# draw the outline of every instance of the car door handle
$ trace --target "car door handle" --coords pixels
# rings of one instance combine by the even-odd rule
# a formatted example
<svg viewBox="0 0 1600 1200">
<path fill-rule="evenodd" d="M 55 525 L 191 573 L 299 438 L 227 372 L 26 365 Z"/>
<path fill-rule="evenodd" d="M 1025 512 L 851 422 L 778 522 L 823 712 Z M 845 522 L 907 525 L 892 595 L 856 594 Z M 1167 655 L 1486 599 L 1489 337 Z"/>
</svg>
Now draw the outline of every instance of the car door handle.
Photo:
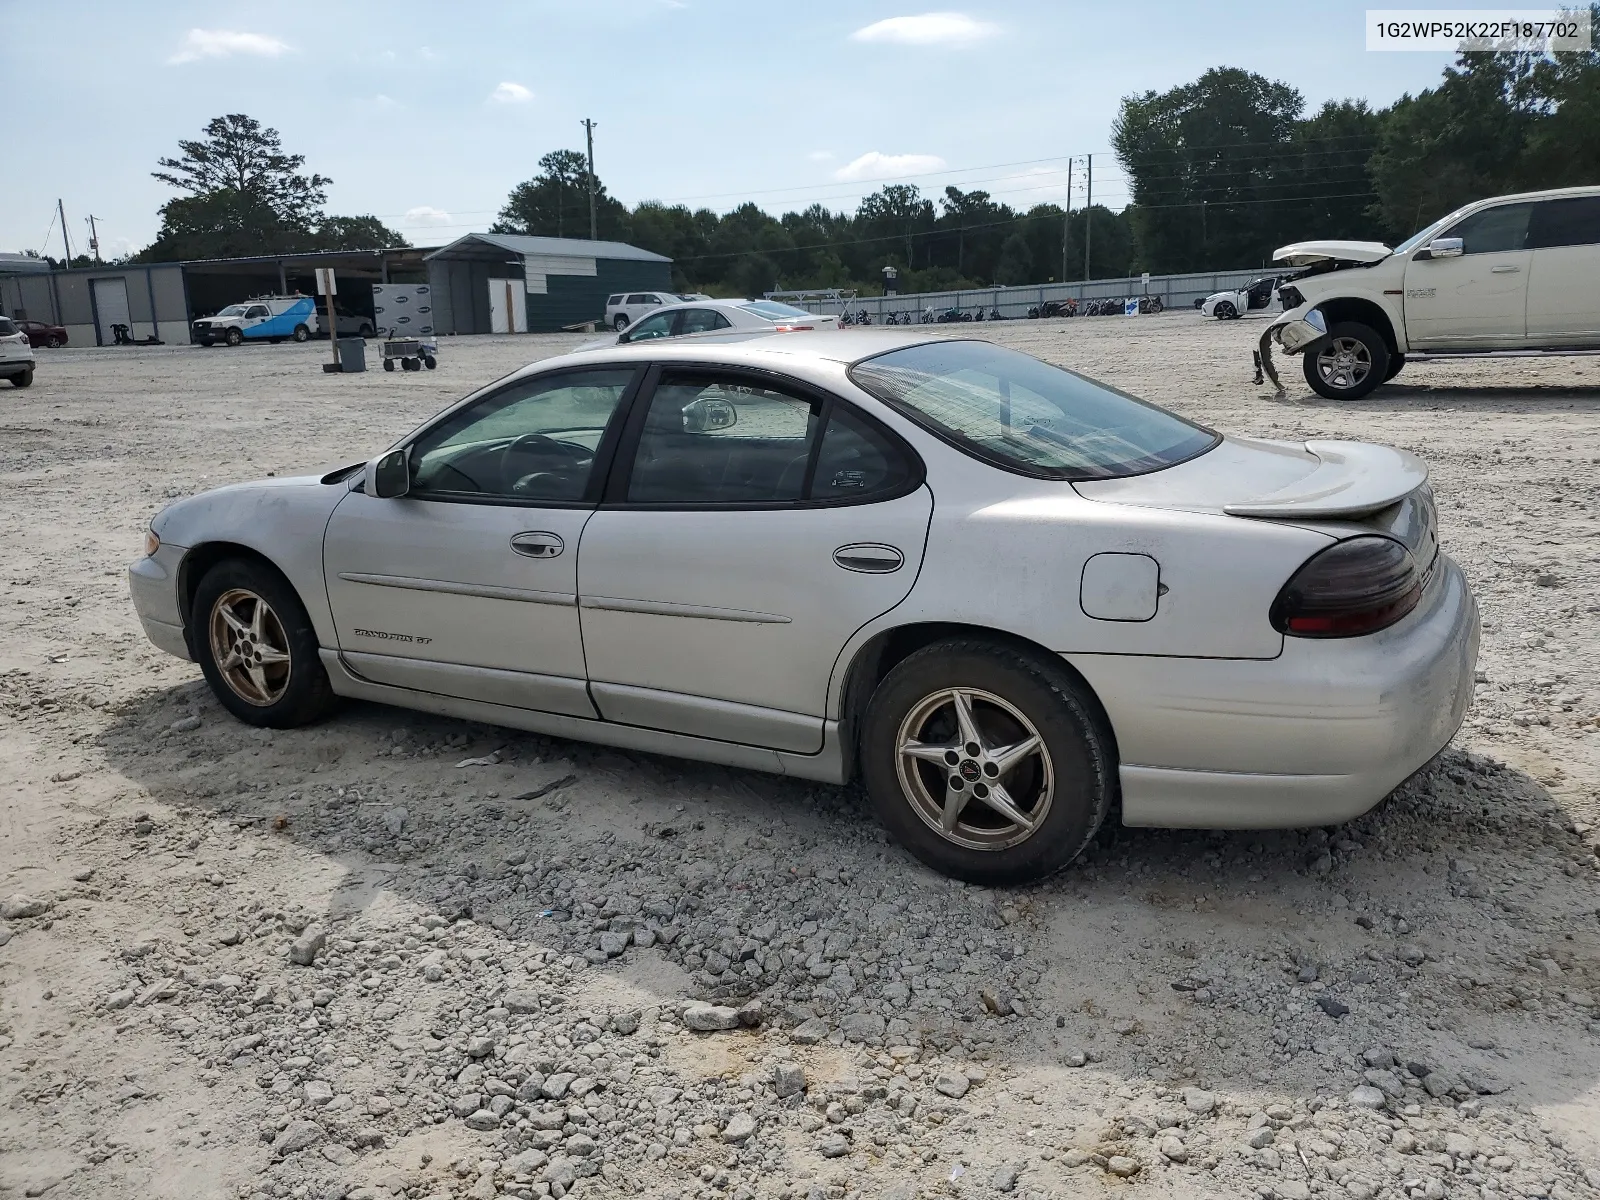
<svg viewBox="0 0 1600 1200">
<path fill-rule="evenodd" d="M 904 555 L 896 547 L 875 543 L 853 543 L 838 548 L 833 555 L 834 562 L 843 569 L 863 573 L 894 573 L 904 564 Z"/>
<path fill-rule="evenodd" d="M 518 533 L 510 539 L 510 544 L 513 551 L 526 557 L 546 559 L 560 556 L 565 546 L 561 537 L 553 533 L 541 531 Z"/>
<path fill-rule="evenodd" d="M 1513 265 L 1498 265 L 1491 268 L 1491 273 L 1501 274 L 1514 273 L 1520 272 L 1521 267 Z"/>
</svg>

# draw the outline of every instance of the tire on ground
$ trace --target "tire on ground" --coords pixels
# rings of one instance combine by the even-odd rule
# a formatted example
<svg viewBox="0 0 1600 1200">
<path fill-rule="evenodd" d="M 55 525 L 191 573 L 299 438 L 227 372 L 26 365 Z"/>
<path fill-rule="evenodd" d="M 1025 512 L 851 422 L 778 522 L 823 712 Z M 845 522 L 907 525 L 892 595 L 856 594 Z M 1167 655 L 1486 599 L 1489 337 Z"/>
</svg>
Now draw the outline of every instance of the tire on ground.
<svg viewBox="0 0 1600 1200">
<path fill-rule="evenodd" d="M 21 373 L 11 377 L 12 385 L 17 388 L 26 388 L 32 385 L 34 378 L 34 370 L 31 368 Z"/>
<path fill-rule="evenodd" d="M 241 330 L 236 327 L 230 327 L 225 334 L 225 340 L 229 346 L 237 346 L 241 344 L 243 337 Z"/>
<path fill-rule="evenodd" d="M 1117 792 L 1114 740 L 1095 701 L 1067 667 L 1024 649 L 979 638 L 956 638 L 931 644 L 898 663 L 878 685 L 867 706 L 859 747 L 863 779 L 880 820 L 907 849 L 930 867 L 960 879 L 983 884 L 1021 883 L 1047 876 L 1073 861 L 1097 832 Z M 1023 841 L 1003 849 L 979 849 L 955 844 L 920 817 L 902 786 L 898 770 L 900 725 L 915 707 L 940 689 L 969 686 L 999 696 L 1022 713 L 1039 733 L 1050 756 L 1054 783 L 1050 809 L 1039 827 Z"/>
<path fill-rule="evenodd" d="M 338 701 L 318 654 L 319 644 L 315 631 L 295 590 L 276 569 L 255 559 L 233 558 L 220 561 L 207 571 L 196 588 L 191 609 L 188 634 L 190 654 L 199 664 L 218 701 L 236 717 L 249 724 L 273 728 L 293 728 L 318 721 L 332 711 Z M 287 685 L 273 703 L 262 705 L 244 699 L 226 682 L 212 650 L 211 624 L 218 600 L 230 591 L 245 590 L 263 599 L 276 615 L 286 639 L 290 659 Z"/>
<path fill-rule="evenodd" d="M 1309 386 L 1319 395 L 1331 400 L 1354 400 L 1363 398 L 1388 378 L 1390 355 L 1386 342 L 1377 330 L 1361 322 L 1344 321 L 1336 323 L 1329 331 L 1327 340 L 1302 352 L 1304 375 Z M 1352 339 L 1363 347 L 1369 363 L 1366 373 L 1350 387 L 1339 387 L 1324 378 L 1318 364 L 1321 354 L 1335 343 L 1343 339 Z"/>
<path fill-rule="evenodd" d="M 627 326 L 629 322 L 626 314 L 618 314 L 613 323 L 613 328 L 619 332 L 623 331 Z"/>
<path fill-rule="evenodd" d="M 1397 376 L 1406 364 L 1406 355 L 1401 353 L 1392 353 L 1389 364 L 1385 377 L 1385 382 L 1391 380 Z"/>
</svg>

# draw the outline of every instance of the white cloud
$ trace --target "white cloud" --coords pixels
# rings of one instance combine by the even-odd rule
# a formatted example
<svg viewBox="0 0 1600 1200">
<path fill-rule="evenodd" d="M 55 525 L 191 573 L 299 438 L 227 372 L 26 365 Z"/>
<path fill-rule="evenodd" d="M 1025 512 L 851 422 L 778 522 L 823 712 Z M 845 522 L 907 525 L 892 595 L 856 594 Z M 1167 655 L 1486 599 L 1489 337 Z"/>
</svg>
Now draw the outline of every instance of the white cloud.
<svg viewBox="0 0 1600 1200">
<path fill-rule="evenodd" d="M 451 213 L 430 206 L 425 205 L 407 209 L 402 222 L 404 226 L 415 228 L 429 228 L 449 225 L 452 220 Z"/>
<path fill-rule="evenodd" d="M 833 152 L 826 150 L 811 151 L 807 156 L 810 161 L 817 162 L 823 162 L 832 161 L 835 157 Z"/>
<path fill-rule="evenodd" d="M 932 12 L 918 15 L 888 18 L 856 30 L 851 36 L 852 40 L 871 43 L 884 43 L 917 46 L 968 46 L 984 40 L 999 32 L 998 26 L 958 12 Z"/>
<path fill-rule="evenodd" d="M 887 155 L 875 150 L 862 155 L 834 172 L 834 179 L 849 182 L 889 179 L 941 170 L 947 166 L 946 161 L 937 156 L 917 154 Z"/>
<path fill-rule="evenodd" d="M 238 31 L 191 29 L 185 37 L 178 51 L 168 60 L 168 64 L 181 64 L 212 58 L 224 58 L 241 55 L 275 58 L 293 49 L 287 43 L 268 35 Z"/>
<path fill-rule="evenodd" d="M 530 102 L 534 97 L 534 93 L 526 87 L 518 83 L 512 82 L 501 82 L 490 95 L 489 101 L 500 104 L 521 104 Z"/>
</svg>

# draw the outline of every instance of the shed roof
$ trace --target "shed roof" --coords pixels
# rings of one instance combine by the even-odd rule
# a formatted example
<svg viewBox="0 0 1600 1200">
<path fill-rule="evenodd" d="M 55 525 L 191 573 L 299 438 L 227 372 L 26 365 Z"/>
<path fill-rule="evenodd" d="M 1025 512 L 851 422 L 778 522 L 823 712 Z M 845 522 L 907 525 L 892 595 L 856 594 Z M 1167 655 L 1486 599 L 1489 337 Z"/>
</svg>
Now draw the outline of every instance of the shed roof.
<svg viewBox="0 0 1600 1200">
<path fill-rule="evenodd" d="M 492 257 L 507 252 L 519 255 L 537 255 L 582 258 L 629 260 L 668 263 L 673 261 L 668 257 L 620 242 L 488 233 L 470 233 L 427 255 L 428 260 L 436 258 L 453 259 Z"/>
</svg>

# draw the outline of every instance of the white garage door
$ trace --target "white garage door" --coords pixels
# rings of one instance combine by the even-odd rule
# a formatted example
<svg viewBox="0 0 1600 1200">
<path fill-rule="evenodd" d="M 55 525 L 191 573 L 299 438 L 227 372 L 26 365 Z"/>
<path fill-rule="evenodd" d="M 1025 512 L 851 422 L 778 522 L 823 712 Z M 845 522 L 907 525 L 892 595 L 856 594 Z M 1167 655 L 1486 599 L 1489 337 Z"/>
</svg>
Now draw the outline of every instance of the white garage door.
<svg viewBox="0 0 1600 1200">
<path fill-rule="evenodd" d="M 491 322 L 491 333 L 527 333 L 527 315 L 524 281 L 509 279 L 488 279 Z"/>
<path fill-rule="evenodd" d="M 131 321 L 125 280 L 121 278 L 97 279 L 92 281 L 99 345 L 110 345 L 114 343 L 113 325 L 120 324 L 130 326 L 131 334 Z"/>
</svg>

